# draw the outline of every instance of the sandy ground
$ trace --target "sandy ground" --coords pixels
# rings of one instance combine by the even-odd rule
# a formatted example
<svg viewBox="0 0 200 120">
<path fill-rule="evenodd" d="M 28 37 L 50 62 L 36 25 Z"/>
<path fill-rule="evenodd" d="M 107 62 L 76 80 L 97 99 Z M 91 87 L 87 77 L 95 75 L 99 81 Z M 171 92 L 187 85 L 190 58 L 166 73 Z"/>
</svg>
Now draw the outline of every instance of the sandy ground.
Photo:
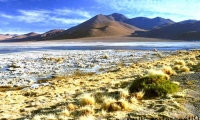
<svg viewBox="0 0 200 120">
<path fill-rule="evenodd" d="M 21 90 L 14 90 L 8 87 L 6 92 L 0 92 L 0 113 L 0 119 L 29 119 L 37 120 L 40 119 L 49 119 L 54 120 L 58 119 L 62 120 L 71 119 L 87 120 L 106 119 L 124 119 L 129 117 L 137 119 L 141 118 L 149 120 L 154 118 L 163 119 L 176 118 L 181 119 L 198 116 L 200 112 L 199 104 L 199 84 L 195 84 L 199 82 L 199 74 L 197 74 L 200 70 L 200 51 L 178 51 L 174 54 L 164 55 L 159 50 L 156 55 L 161 58 L 153 61 L 147 61 L 148 57 L 142 60 L 127 66 L 122 63 L 115 67 L 110 67 L 110 69 L 102 69 L 103 73 L 98 74 L 92 73 L 77 72 L 70 76 L 61 76 L 38 82 L 41 83 L 49 83 L 46 85 L 41 86 L 38 88 L 29 88 Z M 146 75 L 149 69 L 161 70 L 165 66 L 170 66 L 177 74 L 172 75 L 171 77 L 175 83 L 180 85 L 181 89 L 177 93 L 170 94 L 165 97 L 160 97 L 153 99 L 142 99 L 131 97 L 132 94 L 127 91 L 133 80 Z M 107 105 L 111 106 L 115 106 L 116 110 L 112 111 L 105 109 Z M 177 60 L 182 61 L 180 66 L 175 68 L 175 64 Z M 191 70 L 187 71 L 181 70 L 184 66 Z M 117 103 L 123 104 L 118 107 Z M 6 87 L 4 87 L 3 90 L 5 91 Z"/>
</svg>

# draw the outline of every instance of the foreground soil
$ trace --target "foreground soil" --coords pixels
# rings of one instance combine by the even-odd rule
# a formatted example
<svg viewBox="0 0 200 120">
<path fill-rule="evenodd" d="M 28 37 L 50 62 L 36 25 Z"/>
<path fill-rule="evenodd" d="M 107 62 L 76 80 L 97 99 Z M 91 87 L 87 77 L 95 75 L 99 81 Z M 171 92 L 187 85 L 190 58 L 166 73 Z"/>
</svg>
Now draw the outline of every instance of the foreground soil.
<svg viewBox="0 0 200 120">
<path fill-rule="evenodd" d="M 178 51 L 174 54 L 165 55 L 158 51 L 159 60 L 148 61 L 147 58 L 127 66 L 125 64 L 121 64 L 116 67 L 112 67 L 109 69 L 102 69 L 103 72 L 99 73 L 93 73 L 77 72 L 72 75 L 66 76 L 60 76 L 50 79 L 37 81 L 41 84 L 44 84 L 38 88 L 33 88 L 13 89 L 7 88 L 6 91 L 2 86 L 3 91 L 0 92 L 0 119 L 25 119 L 27 120 L 32 119 L 37 120 L 41 119 L 54 120 L 58 119 L 62 120 L 71 119 L 92 120 L 99 119 L 118 119 L 135 118 L 150 119 L 157 118 L 161 119 L 168 118 L 179 119 L 200 117 L 200 93 L 199 89 L 200 85 L 200 51 L 196 50 L 197 51 Z M 139 99 L 135 97 L 131 97 L 132 94 L 127 90 L 133 81 L 136 79 L 146 75 L 148 70 L 152 69 L 156 70 L 160 70 L 165 66 L 170 66 L 176 73 L 169 78 L 177 84 L 179 84 L 180 89 L 177 93 L 170 94 L 164 97 L 160 97 L 151 99 Z M 118 108 L 112 111 L 105 109 L 105 105 L 111 101 L 122 102 L 124 106 L 123 108 Z M 180 64 L 180 68 L 174 64 L 178 61 L 185 61 Z M 183 66 L 187 67 L 191 70 L 181 70 Z"/>
</svg>

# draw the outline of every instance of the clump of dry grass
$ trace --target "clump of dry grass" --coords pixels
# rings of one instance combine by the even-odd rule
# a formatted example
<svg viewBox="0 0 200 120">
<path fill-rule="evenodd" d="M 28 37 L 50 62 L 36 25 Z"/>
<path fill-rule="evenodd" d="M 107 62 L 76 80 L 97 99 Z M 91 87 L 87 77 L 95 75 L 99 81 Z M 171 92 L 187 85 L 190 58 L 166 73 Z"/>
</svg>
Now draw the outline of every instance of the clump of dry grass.
<svg viewBox="0 0 200 120">
<path fill-rule="evenodd" d="M 143 97 L 145 93 L 143 90 L 135 93 L 136 96 L 135 97 L 139 100 L 141 100 Z"/>
<path fill-rule="evenodd" d="M 181 72 L 190 72 L 190 68 L 186 67 L 188 66 L 184 66 L 181 68 Z"/>
<path fill-rule="evenodd" d="M 132 96 L 129 98 L 129 102 L 132 103 L 137 104 L 138 103 L 138 99 L 134 96 Z"/>
<path fill-rule="evenodd" d="M 70 102 L 67 106 L 67 108 L 69 111 L 73 111 L 78 108 L 77 107 L 77 106 L 71 103 Z"/>
<path fill-rule="evenodd" d="M 82 114 L 84 116 L 93 115 L 95 113 L 93 108 L 90 106 L 83 106 L 85 107 L 81 107 L 79 110 L 79 111 L 82 117 Z"/>
<path fill-rule="evenodd" d="M 61 110 L 63 111 L 59 114 L 65 116 L 70 116 L 70 113 L 68 109 L 63 109 L 65 110 Z"/>
<path fill-rule="evenodd" d="M 189 56 L 189 60 L 194 61 L 196 61 L 196 57 L 195 56 L 191 56 L 190 58 Z"/>
<path fill-rule="evenodd" d="M 126 99 L 121 99 L 117 101 L 115 99 L 111 98 L 106 98 L 103 103 L 101 107 L 103 109 L 109 112 L 118 111 L 124 110 L 128 110 L 129 109 L 129 105 L 128 101 L 124 100 Z"/>
<path fill-rule="evenodd" d="M 129 95 L 129 90 L 127 89 L 120 89 L 119 92 L 120 90 L 119 95 L 120 93 L 120 98 L 127 98 Z"/>
<path fill-rule="evenodd" d="M 94 105 L 95 104 L 95 100 L 93 96 L 91 96 L 91 94 L 86 93 L 82 95 L 80 99 L 80 104 L 84 106 L 85 105 Z"/>
<path fill-rule="evenodd" d="M 128 101 L 127 101 L 124 99 L 119 99 L 121 100 L 118 100 L 117 104 L 118 102 L 118 104 L 121 108 L 121 110 L 128 110 L 129 109 L 129 105 Z"/>
<path fill-rule="evenodd" d="M 185 61 L 183 60 L 176 60 L 174 64 L 174 65 L 178 65 L 185 66 Z"/>
<path fill-rule="evenodd" d="M 103 57 L 103 59 L 107 59 L 109 57 L 108 54 L 104 54 Z"/>
<path fill-rule="evenodd" d="M 192 66 L 195 65 L 195 62 L 191 61 L 188 61 L 187 64 L 188 66 Z"/>
<path fill-rule="evenodd" d="M 101 108 L 107 111 L 108 111 L 109 108 L 111 104 L 116 102 L 117 101 L 113 98 L 106 98 L 105 96 L 102 106 L 101 104 Z"/>
<path fill-rule="evenodd" d="M 175 73 L 170 66 L 164 66 L 162 69 L 162 71 L 166 74 L 170 76 L 175 74 Z"/>
<path fill-rule="evenodd" d="M 176 65 L 172 68 L 175 70 L 180 70 L 181 66 L 180 65 Z"/>
<path fill-rule="evenodd" d="M 47 120 L 57 120 L 56 115 L 52 114 L 48 114 L 46 117 Z"/>
<path fill-rule="evenodd" d="M 165 79 L 169 80 L 170 78 L 170 76 L 166 74 L 162 71 L 161 70 L 157 70 L 151 69 L 150 71 L 149 69 L 147 76 L 150 75 L 159 75 L 164 77 Z"/>
<path fill-rule="evenodd" d="M 103 91 L 99 91 L 99 90 L 93 94 L 94 97 L 96 102 L 99 103 L 103 102 L 105 94 Z"/>
<path fill-rule="evenodd" d="M 80 120 L 95 120 L 95 117 L 93 115 L 89 115 L 87 116 L 81 116 L 77 119 Z"/>
</svg>

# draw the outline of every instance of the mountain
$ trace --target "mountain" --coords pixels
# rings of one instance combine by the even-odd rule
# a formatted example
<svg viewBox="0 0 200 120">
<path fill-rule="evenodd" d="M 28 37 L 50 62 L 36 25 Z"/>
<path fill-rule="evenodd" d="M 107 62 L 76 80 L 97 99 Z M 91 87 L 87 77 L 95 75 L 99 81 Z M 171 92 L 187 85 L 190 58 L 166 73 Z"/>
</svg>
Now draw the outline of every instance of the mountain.
<svg viewBox="0 0 200 120">
<path fill-rule="evenodd" d="M 143 30 L 134 26 L 126 24 L 126 23 L 115 21 L 113 16 L 113 18 L 112 20 L 110 15 L 109 17 L 101 14 L 100 14 L 98 15 L 97 15 L 87 21 L 69 29 L 61 33 L 61 35 L 57 38 L 60 39 L 66 39 L 88 37 L 95 37 L 108 36 L 125 35 L 130 35 L 136 31 L 143 31 Z"/>
<path fill-rule="evenodd" d="M 154 38 L 162 38 L 173 39 L 190 40 L 198 40 L 196 39 L 200 40 L 200 21 L 196 21 L 198 22 L 188 22 L 182 23 L 184 22 L 175 23 L 170 25 L 155 29 L 153 29 L 144 33 L 140 34 L 140 36 L 142 36 Z"/>
<path fill-rule="evenodd" d="M 39 35 L 40 34 L 33 32 L 32 32 L 25 34 L 16 36 L 16 37 L 13 38 L 15 39 L 21 39 L 35 36 Z"/>
<path fill-rule="evenodd" d="M 109 19 L 117 21 L 122 22 L 129 19 L 130 18 L 128 18 L 122 14 L 116 13 L 112 13 L 114 14 L 108 15 L 107 16 Z"/>
<path fill-rule="evenodd" d="M 0 40 L 4 40 L 13 38 L 17 36 L 18 35 L 12 34 L 0 34 Z"/>
<path fill-rule="evenodd" d="M 149 30 L 154 28 L 160 26 L 160 27 L 164 25 L 167 25 L 175 23 L 175 22 L 169 19 L 165 19 L 160 17 L 157 17 L 152 19 L 144 17 L 135 17 L 137 18 L 127 19 L 123 21 L 123 22 L 137 27 L 143 29 Z"/>
<path fill-rule="evenodd" d="M 185 20 L 178 23 L 184 23 L 182 24 L 187 23 L 191 23 L 199 21 L 197 20 Z"/>
</svg>

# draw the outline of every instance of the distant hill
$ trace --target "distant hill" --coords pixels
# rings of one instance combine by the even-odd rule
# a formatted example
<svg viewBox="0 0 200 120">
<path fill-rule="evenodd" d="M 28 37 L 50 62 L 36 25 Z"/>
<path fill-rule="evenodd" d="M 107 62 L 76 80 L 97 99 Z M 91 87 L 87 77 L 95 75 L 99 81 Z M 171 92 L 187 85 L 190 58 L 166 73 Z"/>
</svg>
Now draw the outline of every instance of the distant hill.
<svg viewBox="0 0 200 120">
<path fill-rule="evenodd" d="M 151 30 L 145 33 L 141 34 L 141 36 L 149 37 L 154 38 L 161 38 L 174 39 L 191 40 L 195 40 L 193 39 L 198 40 L 196 39 L 200 40 L 200 21 L 196 21 L 198 22 L 181 22 L 173 24 L 159 28 Z"/>
<path fill-rule="evenodd" d="M 160 17 L 157 17 L 152 19 L 144 17 L 135 17 L 137 18 L 127 19 L 123 21 L 123 22 L 137 27 L 143 29 L 149 30 L 159 26 L 167 25 L 175 23 L 175 22 L 169 19 L 165 19 Z"/>
<path fill-rule="evenodd" d="M 185 20 L 180 22 L 178 22 L 183 24 L 186 23 L 191 23 L 199 21 L 197 20 Z"/>
<path fill-rule="evenodd" d="M 117 21 L 122 22 L 129 19 L 130 18 L 128 18 L 122 14 L 116 13 L 112 13 L 114 14 L 108 15 L 107 16 L 109 19 Z"/>
<path fill-rule="evenodd" d="M 76 38 L 89 37 L 97 37 L 108 36 L 125 35 L 130 35 L 136 31 L 143 31 L 143 30 L 134 26 L 126 24 L 127 23 L 118 22 L 114 20 L 115 18 L 111 19 L 111 16 L 108 16 L 110 17 L 100 14 L 98 15 L 97 15 L 87 21 L 69 29 L 63 32 L 61 36 L 57 38 L 62 39 Z"/>
<path fill-rule="evenodd" d="M 21 35 L 17 35 L 17 36 L 13 38 L 15 39 L 21 39 L 29 37 L 31 37 L 39 35 L 40 34 L 33 32 L 32 32 L 25 34 Z"/>
<path fill-rule="evenodd" d="M 16 35 L 14 34 L 0 34 L 0 40 L 4 40 L 9 39 L 16 37 Z"/>
<path fill-rule="evenodd" d="M 140 17 L 132 18 L 130 19 L 122 14 L 118 13 L 112 13 L 114 14 L 106 15 L 100 14 L 95 16 L 88 20 L 76 26 L 70 28 L 66 30 L 62 29 L 54 29 L 46 32 L 42 34 L 38 34 L 33 32 L 27 34 L 21 35 L 11 35 L 7 34 L 7 35 L 0 34 L 0 40 L 11 41 L 31 41 L 36 40 L 34 41 L 46 40 L 69 39 L 79 38 L 94 37 L 117 36 L 131 36 L 157 38 L 172 39 L 193 40 L 200 39 L 200 21 L 194 20 L 187 20 L 176 23 L 172 20 L 159 17 L 153 18 L 152 19 L 144 17 Z"/>
</svg>

